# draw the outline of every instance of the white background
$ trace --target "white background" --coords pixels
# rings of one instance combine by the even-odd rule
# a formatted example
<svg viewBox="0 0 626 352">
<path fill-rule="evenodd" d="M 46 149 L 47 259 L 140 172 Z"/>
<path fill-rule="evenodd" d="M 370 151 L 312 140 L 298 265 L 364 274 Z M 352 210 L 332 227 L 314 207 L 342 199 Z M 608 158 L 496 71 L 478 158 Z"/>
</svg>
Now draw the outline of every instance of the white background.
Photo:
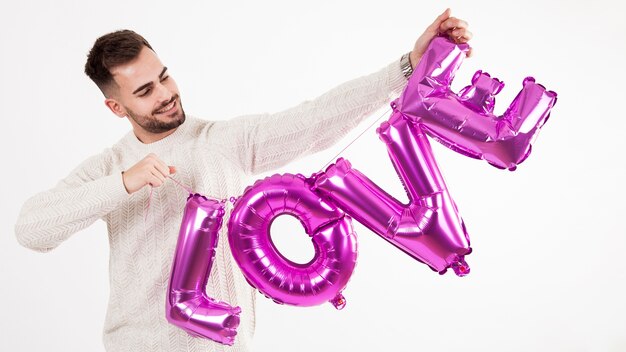
<svg viewBox="0 0 626 352">
<path fill-rule="evenodd" d="M 513 173 L 495 169 L 483 161 L 471 160 L 432 142 L 439 164 L 470 233 L 474 251 L 467 259 L 473 270 L 466 278 L 436 274 L 359 225 L 359 263 L 345 293 L 349 305 L 341 312 L 328 305 L 311 308 L 284 307 L 259 296 L 255 350 L 269 351 L 626 351 L 626 227 L 624 223 L 626 174 L 624 96 L 626 40 L 624 33 L 624 5 L 617 1 L 447 1 L 265 1 L 195 2 L 110 0 L 95 2 L 65 0 L 4 2 L 0 14 L 0 147 L 2 170 L 0 207 L 0 351 L 102 351 L 101 334 L 108 296 L 108 246 L 105 225 L 101 222 L 79 233 L 49 254 L 39 254 L 18 246 L 12 229 L 23 201 L 35 193 L 51 187 L 85 158 L 109 146 L 130 129 L 128 123 L 114 116 L 104 107 L 102 95 L 82 71 L 87 51 L 98 36 L 119 28 L 131 28 L 146 36 L 179 84 L 187 113 L 212 119 L 227 119 L 241 114 L 280 110 L 316 96 L 346 80 L 377 70 L 411 49 L 415 39 L 447 5 L 471 24 L 475 56 L 464 63 L 452 87 L 458 90 L 467 84 L 474 71 L 481 68 L 508 84 L 497 98 L 496 113 L 502 113 L 521 87 L 522 79 L 529 74 L 560 95 L 558 102 L 534 146 L 532 156 Z M 405 199 L 383 145 L 372 128 L 342 155 L 361 171 L 396 196 Z M 357 131 L 333 148 L 278 171 L 308 174 L 317 171 L 383 111 L 373 114 Z M 304 243 L 294 240 L 292 256 Z"/>
</svg>

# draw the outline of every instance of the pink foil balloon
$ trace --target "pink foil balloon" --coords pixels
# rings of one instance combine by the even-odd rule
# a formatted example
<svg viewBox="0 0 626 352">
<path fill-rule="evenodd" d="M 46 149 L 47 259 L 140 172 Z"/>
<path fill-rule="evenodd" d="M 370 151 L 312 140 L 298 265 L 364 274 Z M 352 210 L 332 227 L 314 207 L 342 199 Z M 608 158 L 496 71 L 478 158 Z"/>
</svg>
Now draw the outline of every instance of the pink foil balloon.
<svg viewBox="0 0 626 352">
<path fill-rule="evenodd" d="M 184 213 L 173 264 L 166 303 L 166 316 L 169 322 L 181 328 L 194 336 L 202 336 L 224 344 L 233 345 L 236 332 L 239 323 L 239 315 L 242 310 L 238 307 L 232 307 L 226 303 L 217 301 L 207 296 L 205 292 L 209 274 L 214 260 L 219 231 L 224 213 L 224 209 L 221 203 L 196 194 L 189 197 Z"/>
<path fill-rule="evenodd" d="M 530 153 L 532 143 L 556 102 L 556 93 L 547 90 L 529 77 L 524 80 L 522 89 L 502 117 L 494 116 L 495 95 L 505 86 L 502 82 L 481 71 L 476 72 L 471 83 L 457 95 L 450 90 L 450 85 L 469 48 L 467 44 L 454 44 L 442 36 L 433 40 L 415 70 L 403 94 L 392 103 L 393 115 L 376 131 L 387 146 L 389 155 L 409 197 L 409 204 L 403 204 L 384 191 L 343 159 L 309 178 L 299 175 L 277 175 L 255 182 L 237 201 L 228 224 L 229 240 L 233 256 L 250 284 L 278 303 L 302 306 L 318 305 L 329 300 L 338 309 L 343 308 L 346 299 L 341 295 L 357 263 L 356 237 L 351 224 L 351 216 L 404 252 L 442 274 L 451 267 L 459 277 L 468 274 L 470 269 L 463 258 L 472 251 L 464 224 L 448 191 L 424 132 L 450 148 L 467 156 L 484 159 L 494 166 L 514 170 Z M 206 337 L 225 344 L 233 344 L 239 320 L 240 309 L 212 299 L 205 294 L 205 288 L 212 264 L 224 210 L 219 202 L 194 194 L 189 198 L 183 219 L 174 261 L 167 305 L 167 320 L 192 334 Z M 284 213 L 298 218 L 311 238 L 315 251 L 315 257 L 307 264 L 297 264 L 284 257 L 271 242 L 270 229 L 273 220 Z"/>
<path fill-rule="evenodd" d="M 390 119 L 382 124 L 378 131 L 381 139 L 387 144 L 389 155 L 409 197 L 409 204 L 403 204 L 387 193 L 361 173 L 351 167 L 347 160 L 340 159 L 317 177 L 314 190 L 331 200 L 352 217 L 389 242 L 414 258 L 427 264 L 435 271 L 443 273 L 451 266 L 458 276 L 469 274 L 469 268 L 464 259 L 465 255 L 470 253 L 469 239 L 462 220 L 448 191 L 433 155 L 427 138 L 420 128 L 409 121 L 399 112 L 394 111 Z"/>
<path fill-rule="evenodd" d="M 272 176 L 257 182 L 246 190 L 236 203 L 228 225 L 230 246 L 234 257 L 250 284 L 276 302 L 299 306 L 313 306 L 329 301 L 338 309 L 344 308 L 345 300 L 341 294 L 354 270 L 357 258 L 356 237 L 352 229 L 351 219 L 335 206 L 311 191 L 310 186 L 311 181 L 300 175 L 285 174 Z M 270 227 L 274 219 L 283 214 L 289 214 L 299 219 L 312 242 L 315 249 L 315 256 L 308 264 L 297 264 L 284 257 L 271 242 Z"/>
<path fill-rule="evenodd" d="M 523 82 L 523 88 L 502 116 L 493 115 L 495 96 L 503 88 L 504 83 L 481 71 L 477 71 L 472 79 L 471 85 L 462 89 L 459 95 L 451 91 L 450 85 L 469 48 L 468 44 L 456 44 L 443 37 L 436 37 L 432 42 L 416 67 L 403 94 L 392 106 L 414 122 L 420 124 L 426 132 L 441 143 L 458 152 L 471 157 L 484 159 L 494 166 L 512 170 L 528 156 L 531 150 L 531 145 L 543 124 L 547 121 L 550 111 L 556 102 L 556 92 L 548 91 L 531 77 L 527 77 Z"/>
</svg>

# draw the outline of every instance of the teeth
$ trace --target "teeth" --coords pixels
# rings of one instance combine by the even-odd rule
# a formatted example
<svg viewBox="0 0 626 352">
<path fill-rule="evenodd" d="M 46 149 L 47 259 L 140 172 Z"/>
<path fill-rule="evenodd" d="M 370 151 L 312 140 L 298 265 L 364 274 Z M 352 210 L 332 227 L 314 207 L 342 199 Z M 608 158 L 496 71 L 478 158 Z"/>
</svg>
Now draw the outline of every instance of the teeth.
<svg viewBox="0 0 626 352">
<path fill-rule="evenodd" d="M 161 109 L 156 111 L 158 113 L 162 113 L 166 112 L 170 110 L 174 107 L 175 103 L 175 101 L 173 101 L 173 102 L 169 104 L 165 107 Z"/>
</svg>

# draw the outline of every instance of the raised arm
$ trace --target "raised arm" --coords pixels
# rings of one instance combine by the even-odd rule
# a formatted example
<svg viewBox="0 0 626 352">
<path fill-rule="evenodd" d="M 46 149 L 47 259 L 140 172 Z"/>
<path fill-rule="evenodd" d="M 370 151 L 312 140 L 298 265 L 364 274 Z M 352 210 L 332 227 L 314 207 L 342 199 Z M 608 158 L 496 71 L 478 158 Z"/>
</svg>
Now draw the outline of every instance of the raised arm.
<svg viewBox="0 0 626 352">
<path fill-rule="evenodd" d="M 432 39 L 439 35 L 446 35 L 458 43 L 466 43 L 472 36 L 465 21 L 450 16 L 450 10 L 446 9 L 417 39 L 413 48 L 408 56 L 410 68 L 402 67 L 400 59 L 375 73 L 352 80 L 337 87 L 315 99 L 278 113 L 246 116 L 215 125 L 207 137 L 223 141 L 231 149 L 230 156 L 248 174 L 252 175 L 280 167 L 298 158 L 324 149 L 335 143 L 367 116 L 400 94 L 407 81 L 405 76 L 416 66 Z"/>
<path fill-rule="evenodd" d="M 402 75 L 399 62 L 395 62 L 387 67 L 375 73 L 344 83 L 315 99 L 278 113 L 270 114 L 244 116 L 215 125 L 207 138 L 221 138 L 230 149 L 232 157 L 248 175 L 252 175 L 280 167 L 300 157 L 319 151 L 332 145 L 358 124 L 366 116 L 382 106 L 395 96 L 399 94 L 406 83 L 406 78 Z"/>
</svg>

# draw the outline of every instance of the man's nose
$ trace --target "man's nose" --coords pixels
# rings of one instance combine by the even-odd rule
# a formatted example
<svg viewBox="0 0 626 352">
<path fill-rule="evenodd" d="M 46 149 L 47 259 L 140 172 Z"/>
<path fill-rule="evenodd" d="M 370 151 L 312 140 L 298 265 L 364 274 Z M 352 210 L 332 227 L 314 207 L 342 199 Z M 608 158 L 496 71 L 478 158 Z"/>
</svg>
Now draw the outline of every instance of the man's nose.
<svg viewBox="0 0 626 352">
<path fill-rule="evenodd" d="M 167 102 L 171 99 L 173 94 L 170 91 L 166 86 L 159 82 L 155 88 L 157 94 L 158 102 L 161 103 Z"/>
</svg>

